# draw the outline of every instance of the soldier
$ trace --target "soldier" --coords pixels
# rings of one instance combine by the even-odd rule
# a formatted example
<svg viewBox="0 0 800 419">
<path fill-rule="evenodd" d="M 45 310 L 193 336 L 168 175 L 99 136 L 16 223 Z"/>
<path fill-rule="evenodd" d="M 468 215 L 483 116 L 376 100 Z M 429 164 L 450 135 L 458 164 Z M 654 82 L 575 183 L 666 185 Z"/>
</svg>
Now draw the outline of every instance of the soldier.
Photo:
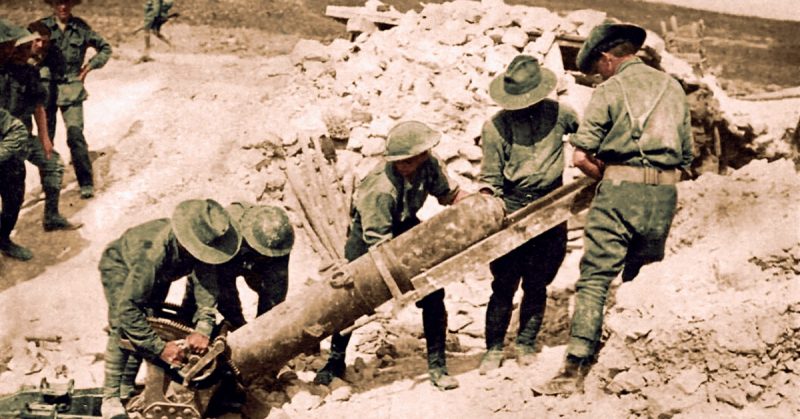
<svg viewBox="0 0 800 419">
<path fill-rule="evenodd" d="M 158 219 L 130 228 L 118 239 L 110 243 L 103 252 L 99 265 L 105 296 L 108 303 L 110 333 L 105 355 L 105 376 L 102 409 L 103 418 L 125 418 L 126 413 L 121 400 L 132 396 L 134 382 L 142 356 L 169 364 L 180 363 L 184 355 L 178 341 L 165 342 L 155 333 L 146 320 L 149 311 L 160 307 L 166 297 L 171 282 L 194 272 L 197 277 L 193 295 L 198 307 L 194 315 L 195 331 L 187 337 L 186 343 L 193 352 L 200 353 L 206 349 L 215 323 L 218 289 L 212 266 L 227 262 L 239 251 L 242 239 L 225 210 L 215 200 L 185 200 L 175 208 L 171 219 Z M 136 356 L 124 351 L 119 346 L 121 338 L 129 339 L 137 351 Z"/>
<path fill-rule="evenodd" d="M 56 47 L 50 52 L 60 54 L 64 64 L 63 73 L 53 75 L 57 80 L 58 91 L 56 105 L 60 108 L 67 131 L 67 142 L 70 149 L 72 162 L 80 188 L 81 199 L 88 199 L 94 196 L 92 168 L 87 141 L 84 136 L 83 102 L 88 96 L 84 86 L 84 82 L 89 72 L 104 66 L 112 54 L 112 47 L 83 20 L 72 15 L 72 8 L 76 5 L 80 4 L 81 0 L 44 0 L 53 7 L 54 14 L 41 20 L 51 32 L 51 41 Z M 84 65 L 86 50 L 91 46 L 98 52 Z M 54 106 L 48 110 L 47 118 L 55 120 L 56 108 Z"/>
<path fill-rule="evenodd" d="M 231 261 L 216 267 L 218 283 L 235 284 L 220 290 L 219 303 L 219 311 L 235 330 L 246 323 L 242 313 L 241 303 L 235 285 L 236 278 L 242 275 L 248 286 L 258 294 L 257 316 L 261 315 L 285 300 L 288 289 L 288 271 L 289 257 L 294 241 L 294 232 L 288 217 L 284 210 L 273 206 L 258 206 L 253 204 L 236 202 L 228 206 L 226 210 L 239 227 L 243 237 L 242 245 L 240 251 Z M 193 275 L 188 282 L 183 304 L 183 311 L 192 312 L 195 305 L 192 289 L 196 280 Z"/>
<path fill-rule="evenodd" d="M 515 211 L 561 186 L 564 165 L 562 137 L 578 130 L 577 115 L 569 106 L 546 98 L 555 88 L 558 79 L 553 72 L 540 66 L 535 57 L 520 55 L 512 60 L 505 72 L 494 79 L 489 88 L 490 97 L 503 108 L 484 124 L 482 135 L 483 160 L 480 181 L 485 184 L 479 191 L 503 198 L 508 214 Z M 566 223 L 562 223 L 492 262 L 489 266 L 493 276 L 492 291 L 487 310 L 485 332 L 487 351 L 480 364 L 479 372 L 483 374 L 502 365 L 504 340 L 511 316 L 513 296 L 521 281 L 524 293 L 520 307 L 520 325 L 515 347 L 519 365 L 527 365 L 531 362 L 535 340 L 542 322 L 546 306 L 546 286 L 552 282 L 566 254 L 567 229 Z"/>
<path fill-rule="evenodd" d="M 442 135 L 420 122 L 410 121 L 398 124 L 390 130 L 385 151 L 386 162 L 377 165 L 358 186 L 351 213 L 352 217 L 348 238 L 345 247 L 345 258 L 351 262 L 366 253 L 371 246 L 399 235 L 420 223 L 416 215 L 429 194 L 435 196 L 442 205 L 455 204 L 466 194 L 447 177 L 445 165 L 430 152 Z M 417 302 L 417 307 L 422 308 L 423 326 L 426 339 L 429 374 L 433 384 L 442 389 L 453 389 L 458 387 L 458 382 L 448 374 L 446 366 L 445 343 L 447 328 L 447 315 L 444 303 L 444 289 L 439 289 Z M 314 383 L 327 385 L 336 377 L 343 377 L 345 370 L 345 355 L 350 336 L 334 333 L 332 337 L 331 352 L 326 365 L 317 372 Z"/>
<path fill-rule="evenodd" d="M 47 114 L 53 116 L 47 120 L 49 138 L 53 141 L 54 139 L 56 123 L 55 115 L 57 96 L 57 81 L 53 74 L 64 74 L 64 67 L 63 56 L 58 52 L 56 47 L 51 43 L 51 33 L 48 27 L 41 21 L 33 21 L 28 26 L 28 30 L 32 33 L 36 34 L 40 37 L 34 41 L 31 49 L 32 53 L 32 57 L 29 63 L 38 69 L 42 89 L 45 93 L 45 109 Z"/>
<path fill-rule="evenodd" d="M 30 137 L 26 128 L 18 119 L 13 117 L 6 109 L 0 107 L 0 132 L 2 136 L 0 140 L 0 198 L 2 202 L 2 213 L 0 213 L 0 252 L 9 257 L 24 261 L 30 260 L 33 256 L 30 250 L 15 243 L 11 240 L 10 235 L 16 224 L 24 198 L 26 169 L 24 163 L 30 149 Z M 0 18 L 0 67 L 4 66 L 13 53 L 17 42 L 27 42 L 34 37 L 26 30 Z M 0 86 L 4 85 L 8 79 L 4 72 L 0 70 Z M 5 93 L 2 98 L 6 98 Z"/>
<path fill-rule="evenodd" d="M 64 167 L 60 155 L 54 150 L 49 136 L 47 118 L 45 109 L 46 93 L 41 85 L 38 71 L 27 62 L 31 59 L 33 43 L 40 42 L 40 35 L 36 33 L 36 38 L 22 44 L 18 42 L 10 61 L 0 69 L 5 81 L 0 84 L 0 107 L 4 107 L 24 124 L 31 134 L 34 118 L 38 129 L 38 138 L 31 136 L 28 160 L 38 168 L 45 199 L 43 225 L 45 231 L 64 230 L 73 230 L 79 228 L 82 224 L 72 224 L 59 213 L 59 201 Z"/>
<path fill-rule="evenodd" d="M 680 179 L 679 169 L 688 169 L 692 162 L 692 142 L 689 110 L 685 94 L 678 82 L 668 75 L 645 65 L 635 54 L 643 44 L 646 31 L 634 24 L 604 23 L 594 28 L 577 55 L 577 67 L 586 74 L 599 73 L 605 81 L 596 88 L 588 105 L 581 126 L 571 142 L 576 148 L 573 158 L 574 164 L 590 177 L 601 180 L 596 196 L 588 213 L 584 236 L 585 250 L 580 265 L 580 278 L 576 285 L 577 295 L 564 366 L 558 376 L 533 390 L 543 394 L 571 394 L 582 389 L 582 384 L 600 337 L 604 306 L 610 282 L 622 271 L 622 281 L 634 280 L 642 265 L 663 259 L 665 243 L 676 208 L 677 193 L 675 185 Z"/>
<path fill-rule="evenodd" d="M 161 28 L 170 18 L 169 11 L 173 5 L 173 0 L 146 0 L 144 7 L 144 24 L 142 28 L 144 32 L 145 49 L 143 54 L 139 61 L 142 62 L 153 61 L 152 57 L 149 56 L 150 46 L 150 37 L 151 33 L 168 44 L 169 43 L 160 32 Z"/>
</svg>

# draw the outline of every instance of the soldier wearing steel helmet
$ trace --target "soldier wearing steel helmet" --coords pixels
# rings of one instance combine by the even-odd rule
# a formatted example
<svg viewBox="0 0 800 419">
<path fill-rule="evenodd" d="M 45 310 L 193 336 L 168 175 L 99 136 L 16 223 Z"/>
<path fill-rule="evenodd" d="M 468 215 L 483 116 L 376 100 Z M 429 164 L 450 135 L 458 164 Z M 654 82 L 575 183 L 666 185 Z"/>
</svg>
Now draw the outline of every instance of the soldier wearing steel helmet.
<svg viewBox="0 0 800 419">
<path fill-rule="evenodd" d="M 458 202 L 466 194 L 448 178 L 444 164 L 429 151 L 439 142 L 441 134 L 421 122 L 409 121 L 400 123 L 390 130 L 384 155 L 386 161 L 377 165 L 357 187 L 351 212 L 352 217 L 345 249 L 345 258 L 351 262 L 366 253 L 371 246 L 399 235 L 420 223 L 416 215 L 429 194 L 435 196 L 442 205 L 449 205 Z M 442 389 L 452 389 L 458 387 L 458 382 L 447 373 L 445 351 L 445 341 L 447 329 L 447 315 L 444 303 L 444 290 L 440 289 L 428 295 L 415 304 L 422 309 L 423 327 L 426 339 L 429 374 L 433 384 Z M 343 377 L 345 370 L 345 352 L 351 336 L 334 333 L 332 337 L 331 352 L 326 365 L 316 374 L 315 383 L 327 385 L 336 377 Z"/>
<path fill-rule="evenodd" d="M 242 240 L 228 213 L 215 201 L 208 199 L 196 199 L 181 202 L 175 209 L 171 218 L 153 220 L 128 229 L 120 238 L 110 243 L 103 252 L 99 265 L 101 280 L 108 306 L 110 332 L 105 355 L 105 375 L 101 411 L 103 418 L 121 419 L 127 417 L 122 401 L 132 396 L 134 381 L 143 356 L 157 363 L 180 363 L 184 357 L 183 350 L 176 341 L 165 342 L 148 324 L 146 317 L 164 303 L 170 283 L 194 272 L 196 279 L 194 297 L 198 307 L 194 314 L 195 331 L 186 338 L 186 344 L 192 352 L 201 353 L 207 348 L 210 336 L 215 325 L 217 300 L 219 292 L 212 267 L 231 260 L 239 250 Z M 128 339 L 137 350 L 132 354 L 120 348 L 121 338 Z"/>
<path fill-rule="evenodd" d="M 233 284 L 239 276 L 243 277 L 248 286 L 258 295 L 257 313 L 258 317 L 285 300 L 288 289 L 288 270 L 289 258 L 294 242 L 294 230 L 286 213 L 283 209 L 273 206 L 261 206 L 248 203 L 236 202 L 226 208 L 243 236 L 242 246 L 236 256 L 229 261 L 214 268 L 218 283 Z M 218 310 L 234 329 L 246 324 L 242 311 L 240 299 L 235 286 L 220 287 L 220 292 Z M 192 312 L 195 305 L 193 289 L 197 278 L 192 274 L 188 283 L 183 303 L 183 311 Z"/>
</svg>

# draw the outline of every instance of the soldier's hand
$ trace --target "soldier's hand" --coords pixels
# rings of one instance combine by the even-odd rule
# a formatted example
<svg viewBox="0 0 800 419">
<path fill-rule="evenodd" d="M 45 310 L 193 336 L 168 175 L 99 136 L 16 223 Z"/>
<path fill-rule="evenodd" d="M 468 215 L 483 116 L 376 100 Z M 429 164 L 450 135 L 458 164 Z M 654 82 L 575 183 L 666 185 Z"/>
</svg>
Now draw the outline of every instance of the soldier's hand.
<svg viewBox="0 0 800 419">
<path fill-rule="evenodd" d="M 84 82 L 86 77 L 91 70 L 92 70 L 90 66 L 88 65 L 84 65 L 81 69 L 80 73 L 79 74 L 79 78 L 81 82 Z"/>
<path fill-rule="evenodd" d="M 209 337 L 199 333 L 193 332 L 186 338 L 186 342 L 188 345 L 191 352 L 196 354 L 200 354 L 204 353 L 207 349 L 209 345 Z"/>
<path fill-rule="evenodd" d="M 52 155 L 53 145 L 52 141 L 48 140 L 43 140 L 42 143 L 43 149 L 45 156 L 46 160 L 50 160 Z"/>
<path fill-rule="evenodd" d="M 184 357 L 183 348 L 179 345 L 177 341 L 171 341 L 166 343 L 166 344 L 160 355 L 161 359 L 169 364 L 177 365 L 184 361 Z"/>
</svg>

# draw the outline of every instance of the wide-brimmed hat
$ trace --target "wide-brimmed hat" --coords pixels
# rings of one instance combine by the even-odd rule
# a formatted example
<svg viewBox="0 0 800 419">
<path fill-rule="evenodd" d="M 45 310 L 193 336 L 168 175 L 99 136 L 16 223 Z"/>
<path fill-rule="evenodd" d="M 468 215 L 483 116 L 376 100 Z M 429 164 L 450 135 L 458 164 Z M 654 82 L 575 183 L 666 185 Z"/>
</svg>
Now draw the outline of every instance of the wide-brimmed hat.
<svg viewBox="0 0 800 419">
<path fill-rule="evenodd" d="M 643 45 L 646 37 L 646 31 L 642 28 L 636 25 L 626 23 L 610 22 L 605 22 L 592 29 L 588 37 L 581 47 L 576 58 L 576 65 L 580 71 L 587 74 L 591 72 L 592 66 L 594 62 L 600 55 L 602 51 L 597 47 L 602 47 L 614 41 L 621 40 L 629 41 L 634 45 L 637 50 Z"/>
<path fill-rule="evenodd" d="M 538 61 L 534 57 L 527 55 L 518 55 L 513 59 L 504 73 L 499 75 L 490 83 L 489 90 L 490 97 L 499 105 L 506 110 L 524 109 L 544 99 L 556 88 L 557 78 L 554 72 L 539 65 Z"/>
<path fill-rule="evenodd" d="M 205 263 L 218 264 L 226 262 L 234 257 L 240 249 L 242 238 L 230 216 L 220 204 L 210 199 L 194 199 L 181 202 L 176 206 L 171 221 L 172 228 L 178 241 L 192 256 Z"/>
<path fill-rule="evenodd" d="M 9 42 L 14 41 L 16 46 L 21 45 L 34 40 L 37 39 L 37 35 L 33 34 L 24 28 L 16 25 L 5 19 L 0 18 L 0 45 Z"/>
<path fill-rule="evenodd" d="M 394 126 L 388 133 L 386 148 L 384 155 L 386 161 L 397 161 L 402 160 L 416 156 L 425 152 L 437 145 L 441 137 L 441 133 L 418 121 L 405 121 Z"/>
<path fill-rule="evenodd" d="M 246 243 L 260 254 L 264 256 L 279 257 L 289 254 L 293 246 L 295 237 L 293 228 L 287 214 L 283 209 L 272 206 L 261 206 L 243 202 L 235 202 L 225 208 L 237 223 Z"/>
</svg>

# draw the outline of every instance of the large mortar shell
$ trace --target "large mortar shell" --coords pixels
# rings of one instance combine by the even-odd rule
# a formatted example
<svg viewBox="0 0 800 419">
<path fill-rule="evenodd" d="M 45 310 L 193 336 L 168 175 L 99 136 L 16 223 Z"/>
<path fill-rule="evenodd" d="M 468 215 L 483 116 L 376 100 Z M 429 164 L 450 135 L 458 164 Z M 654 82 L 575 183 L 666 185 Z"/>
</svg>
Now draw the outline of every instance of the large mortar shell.
<svg viewBox="0 0 800 419">
<path fill-rule="evenodd" d="M 474 194 L 394 239 L 374 247 L 372 251 L 344 266 L 342 270 L 353 278 L 353 284 L 335 289 L 330 283 L 331 277 L 309 287 L 299 295 L 289 299 L 228 336 L 227 341 L 231 349 L 231 359 L 240 370 L 246 382 L 260 375 L 273 373 L 298 354 L 314 349 L 322 339 L 336 331 L 348 327 L 361 316 L 371 314 L 375 308 L 394 297 L 374 262 L 376 257 L 383 262 L 403 293 L 411 290 L 410 279 L 422 272 L 461 252 L 473 244 L 500 230 L 503 226 L 504 208 L 501 200 L 479 194 Z"/>
</svg>

